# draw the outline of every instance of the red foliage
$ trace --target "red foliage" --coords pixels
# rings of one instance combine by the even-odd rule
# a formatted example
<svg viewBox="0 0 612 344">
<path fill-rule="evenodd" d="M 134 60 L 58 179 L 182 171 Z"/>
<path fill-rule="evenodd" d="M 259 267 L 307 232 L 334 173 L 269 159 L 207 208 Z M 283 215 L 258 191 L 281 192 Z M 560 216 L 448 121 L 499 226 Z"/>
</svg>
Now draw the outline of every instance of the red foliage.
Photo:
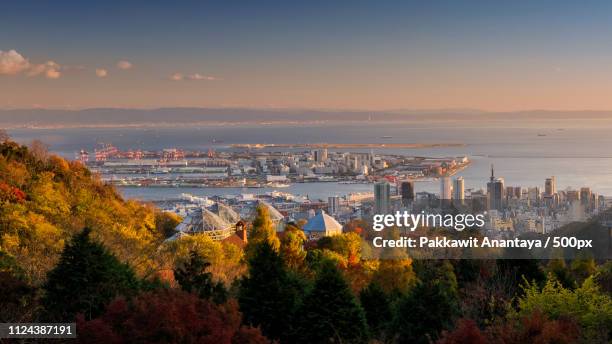
<svg viewBox="0 0 612 344">
<path fill-rule="evenodd" d="M 21 190 L 19 188 L 13 187 L 12 190 L 13 193 L 13 197 L 17 202 L 21 202 L 25 201 L 26 197 L 26 194 Z"/>
<path fill-rule="evenodd" d="M 516 344 L 532 343 L 537 344 L 548 344 L 552 343 L 563 344 L 568 344 L 577 343 L 579 339 L 580 330 L 576 322 L 570 319 L 551 320 L 538 311 L 528 316 L 523 317 L 520 321 L 494 325 L 488 328 L 485 333 L 481 331 L 473 320 L 460 319 L 457 323 L 455 329 L 450 332 L 444 332 L 437 344 L 462 344 L 473 343 L 480 344 L 493 343 Z"/>
<path fill-rule="evenodd" d="M 576 322 L 570 319 L 549 320 L 546 316 L 539 312 L 534 313 L 521 319 L 519 324 L 499 324 L 488 329 L 488 336 L 498 342 L 509 344 L 521 344 L 525 343 L 546 344 L 551 343 L 566 344 L 577 343 L 579 339 L 580 330 Z"/>
<path fill-rule="evenodd" d="M 444 332 L 442 336 L 438 341 L 438 344 L 486 344 L 487 340 L 478 327 L 474 321 L 470 319 L 461 319 L 457 321 L 456 328 L 451 332 Z"/>
<path fill-rule="evenodd" d="M 0 199 L 4 199 L 9 201 L 22 203 L 21 202 L 25 201 L 26 197 L 26 195 L 23 191 L 16 187 L 14 187 L 2 182 L 0 182 Z"/>
<path fill-rule="evenodd" d="M 536 344 L 556 343 L 561 344 L 568 344 L 578 342 L 579 334 L 580 330 L 576 322 L 569 319 L 550 320 L 546 316 L 539 312 L 535 312 L 529 316 L 522 319 L 517 343 L 524 343 L 528 342 Z"/>
<path fill-rule="evenodd" d="M 208 343 L 221 344 L 244 343 L 262 344 L 270 342 L 261 333 L 259 329 L 241 326 L 241 316 L 236 302 L 231 301 L 223 305 L 217 305 L 201 299 L 194 295 L 177 290 L 161 290 L 153 292 L 142 294 L 130 302 L 123 299 L 117 299 L 109 305 L 105 313 L 99 318 L 86 322 L 82 316 L 77 319 L 77 328 L 79 341 L 85 343 Z"/>
</svg>

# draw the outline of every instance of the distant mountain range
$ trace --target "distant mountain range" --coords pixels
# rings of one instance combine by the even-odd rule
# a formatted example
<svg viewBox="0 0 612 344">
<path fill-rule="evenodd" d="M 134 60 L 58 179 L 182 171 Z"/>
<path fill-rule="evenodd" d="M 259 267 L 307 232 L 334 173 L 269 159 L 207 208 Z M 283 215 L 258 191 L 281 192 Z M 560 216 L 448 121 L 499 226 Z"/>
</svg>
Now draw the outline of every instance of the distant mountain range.
<svg viewBox="0 0 612 344">
<path fill-rule="evenodd" d="M 385 111 L 284 109 L 217 108 L 168 108 L 146 109 L 96 108 L 78 110 L 26 109 L 8 110 L 0 110 L 0 127 L 10 127 L 101 126 L 147 125 L 186 125 L 198 123 L 272 123 L 319 122 L 323 121 L 338 122 L 346 121 L 359 122 L 373 121 L 378 122 L 401 121 L 497 121 L 501 120 L 508 121 L 586 119 L 612 119 L 612 111 L 545 111 L 541 110 L 512 112 L 488 112 L 468 109 L 434 110 L 393 110 Z"/>
</svg>

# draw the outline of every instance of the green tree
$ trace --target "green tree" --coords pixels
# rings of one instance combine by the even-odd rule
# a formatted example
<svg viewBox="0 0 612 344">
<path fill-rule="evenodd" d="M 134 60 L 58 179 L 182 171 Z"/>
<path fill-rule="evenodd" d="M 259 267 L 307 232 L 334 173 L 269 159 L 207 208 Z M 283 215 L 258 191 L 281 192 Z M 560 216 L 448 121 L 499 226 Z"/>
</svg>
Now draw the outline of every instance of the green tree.
<svg viewBox="0 0 612 344">
<path fill-rule="evenodd" d="M 86 318 L 90 319 L 101 314 L 107 304 L 119 295 L 131 296 L 139 289 L 139 283 L 130 267 L 118 261 L 116 257 L 107 251 L 105 247 L 89 238 L 90 230 L 86 228 L 71 241 L 64 249 L 58 264 L 48 275 L 48 280 L 44 286 L 45 294 L 43 301 L 47 316 L 50 320 L 65 321 L 71 321 L 77 313 L 83 313 Z"/>
<path fill-rule="evenodd" d="M 201 299 L 212 300 L 217 303 L 224 303 L 227 299 L 227 292 L 224 285 L 220 281 L 215 282 L 211 272 L 205 271 L 210 267 L 211 263 L 206 260 L 196 252 L 192 251 L 190 254 L 190 260 L 184 264 L 175 268 L 174 273 L 175 278 L 184 291 L 196 293 Z"/>
<path fill-rule="evenodd" d="M 568 288 L 572 288 L 572 289 L 576 287 L 576 281 L 568 269 L 564 259 L 554 259 L 550 260 L 546 268 L 547 271 L 555 276 L 555 277 L 564 287 Z"/>
<path fill-rule="evenodd" d="M 414 264 L 419 281 L 409 294 L 400 299 L 394 319 L 393 327 L 400 342 L 421 343 L 428 343 L 437 339 L 442 330 L 451 328 L 458 313 L 458 297 L 456 277 L 451 264 L 446 261 L 441 262 L 435 261 L 420 261 Z"/>
<path fill-rule="evenodd" d="M 597 272 L 593 276 L 594 280 L 599 287 L 601 291 L 608 294 L 608 296 L 612 296 L 612 261 L 607 261 L 606 263 L 598 267 Z"/>
<path fill-rule="evenodd" d="M 390 298 L 377 283 L 370 283 L 360 294 L 360 299 L 361 305 L 364 310 L 369 328 L 371 333 L 374 338 L 383 339 L 385 338 L 385 334 L 392 316 L 392 312 Z"/>
<path fill-rule="evenodd" d="M 579 283 L 583 282 L 590 276 L 597 272 L 597 265 L 594 259 L 589 257 L 590 258 L 584 257 L 578 257 L 572 261 L 570 267 L 573 274 L 578 282 Z"/>
<path fill-rule="evenodd" d="M 295 340 L 305 343 L 318 343 L 331 342 L 364 343 L 368 341 L 369 333 L 365 313 L 350 290 L 349 286 L 336 266 L 327 262 L 318 273 L 314 288 L 306 297 L 300 311 L 300 327 L 299 336 Z"/>
<path fill-rule="evenodd" d="M 298 307 L 303 290 L 299 282 L 288 273 L 280 256 L 269 242 L 265 241 L 254 247 L 253 255 L 248 262 L 248 276 L 244 277 L 242 281 L 238 299 L 245 323 L 254 326 L 259 326 L 264 334 L 268 337 L 274 339 L 286 340 L 292 334 L 294 315 Z"/>
<path fill-rule="evenodd" d="M 612 336 L 612 298 L 608 295 L 602 293 L 592 277 L 588 278 L 580 287 L 574 290 L 563 287 L 551 274 L 543 288 L 533 283 L 528 284 L 524 289 L 525 295 L 518 300 L 519 315 L 525 316 L 535 312 L 541 312 L 551 319 L 574 318 L 580 324 L 584 341 L 592 343 L 608 343 Z"/>
</svg>

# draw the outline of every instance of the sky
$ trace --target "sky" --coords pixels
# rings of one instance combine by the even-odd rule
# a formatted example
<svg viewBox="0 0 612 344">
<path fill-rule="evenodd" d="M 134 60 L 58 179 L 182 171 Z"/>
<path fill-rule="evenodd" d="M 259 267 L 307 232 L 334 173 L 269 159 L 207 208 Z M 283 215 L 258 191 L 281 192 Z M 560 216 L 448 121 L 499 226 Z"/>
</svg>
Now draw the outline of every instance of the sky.
<svg viewBox="0 0 612 344">
<path fill-rule="evenodd" d="M 556 110 L 612 110 L 612 2 L 605 1 L 304 1 L 75 1 L 13 1 L 3 3 L 0 10 L 0 108 L 59 108 L 74 109 L 96 107 L 153 108 L 160 107 L 234 107 L 354 109 L 473 109 L 504 111 L 541 109 Z"/>
</svg>

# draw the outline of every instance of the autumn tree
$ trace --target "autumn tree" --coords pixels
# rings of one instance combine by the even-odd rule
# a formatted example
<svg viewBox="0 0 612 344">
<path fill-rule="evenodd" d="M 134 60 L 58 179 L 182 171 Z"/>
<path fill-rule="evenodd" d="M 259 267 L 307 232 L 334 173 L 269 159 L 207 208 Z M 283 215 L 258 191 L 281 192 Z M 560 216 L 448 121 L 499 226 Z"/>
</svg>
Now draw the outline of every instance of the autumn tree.
<svg viewBox="0 0 612 344">
<path fill-rule="evenodd" d="M 175 228 L 180 224 L 181 220 L 180 216 L 170 212 L 164 211 L 159 211 L 155 213 L 156 232 L 162 234 L 164 238 L 168 238 L 175 234 Z"/>
<path fill-rule="evenodd" d="M 306 238 L 304 232 L 298 229 L 299 230 L 291 230 L 285 231 L 284 235 L 281 240 L 280 254 L 287 267 L 292 270 L 298 272 L 304 271 L 305 267 L 305 259 L 307 254 L 303 247 L 304 243 L 306 242 Z"/>
<path fill-rule="evenodd" d="M 231 243 L 215 241 L 209 236 L 204 234 L 198 234 L 182 237 L 176 240 L 165 242 L 160 248 L 160 253 L 168 269 L 171 270 L 178 266 L 182 266 L 190 263 L 192 252 L 196 253 L 210 264 L 206 270 L 212 274 L 213 280 L 223 282 L 226 286 L 231 284 L 245 273 L 245 265 L 243 261 L 243 250 Z"/>
<path fill-rule="evenodd" d="M 526 316 L 536 312 L 540 312 L 552 320 L 556 320 L 570 317 L 576 319 L 582 330 L 582 337 L 585 342 L 605 343 L 612 339 L 612 299 L 609 295 L 602 293 L 592 277 L 586 279 L 580 287 L 573 290 L 564 287 L 550 274 L 546 283 L 541 289 L 536 283 L 531 283 L 525 286 L 524 295 L 518 300 L 519 315 Z"/>
<path fill-rule="evenodd" d="M 277 252 L 280 246 L 280 242 L 277 236 L 272 220 L 271 220 L 268 208 L 265 205 L 261 204 L 256 207 L 256 216 L 253 221 L 248 244 L 246 248 L 247 256 L 251 255 L 255 251 L 256 251 L 259 244 L 266 242 Z"/>
<path fill-rule="evenodd" d="M 307 295 L 299 312 L 299 321 L 300 325 L 299 336 L 295 337 L 295 341 L 306 343 L 341 342 L 354 343 L 366 343 L 369 337 L 369 333 L 365 314 L 337 267 L 333 264 L 327 262 L 318 273 L 315 284 L 311 292 Z"/>
<path fill-rule="evenodd" d="M 78 341 L 82 343 L 198 343 L 219 344 L 226 343 L 243 344 L 263 344 L 269 342 L 258 329 L 241 325 L 241 315 L 234 301 L 218 305 L 199 298 L 195 295 L 178 290 L 166 289 L 160 289 L 155 291 L 142 294 L 134 298 L 131 302 L 127 302 L 123 297 L 112 302 L 103 314 L 96 318 L 88 321 L 82 316 L 77 319 Z"/>
<path fill-rule="evenodd" d="M 64 249 L 58 264 L 48 275 L 48 280 L 44 286 L 45 294 L 43 301 L 47 316 L 50 320 L 65 321 L 71 321 L 77 313 L 83 313 L 86 319 L 90 319 L 102 313 L 106 304 L 119 295 L 131 296 L 139 289 L 139 283 L 130 267 L 122 263 L 103 246 L 89 238 L 90 230 L 86 228 L 71 241 Z"/>
<path fill-rule="evenodd" d="M 440 344 L 485 344 L 490 343 L 486 337 L 481 331 L 473 320 L 469 319 L 458 319 L 455 330 L 449 331 L 444 331 L 441 336 L 441 338 L 435 343 Z"/>
</svg>

